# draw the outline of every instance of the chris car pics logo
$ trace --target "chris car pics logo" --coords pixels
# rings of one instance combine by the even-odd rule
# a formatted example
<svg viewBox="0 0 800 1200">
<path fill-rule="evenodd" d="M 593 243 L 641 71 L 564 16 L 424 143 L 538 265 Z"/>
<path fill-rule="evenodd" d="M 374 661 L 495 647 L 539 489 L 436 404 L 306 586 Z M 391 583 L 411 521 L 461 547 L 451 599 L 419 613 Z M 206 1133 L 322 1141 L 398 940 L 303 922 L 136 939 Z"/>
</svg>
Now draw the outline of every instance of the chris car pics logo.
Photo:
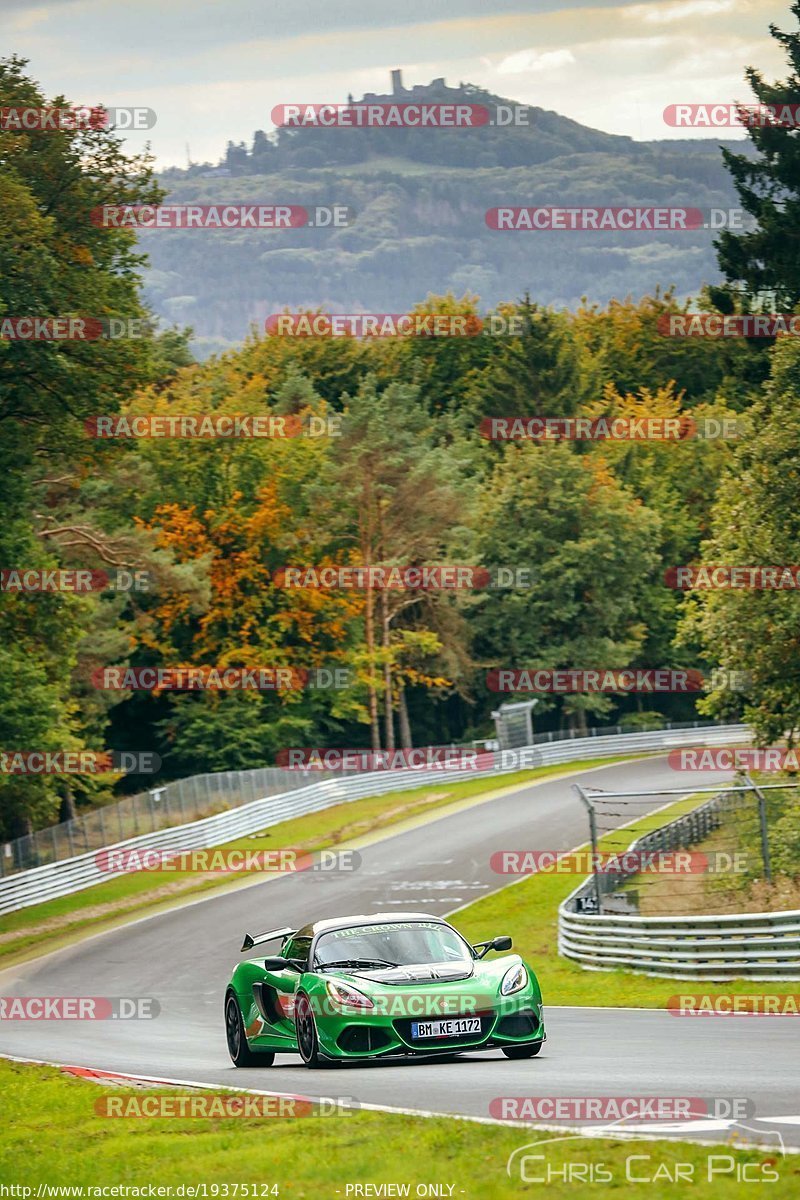
<svg viewBox="0 0 800 1200">
<path fill-rule="evenodd" d="M 730 1147 L 723 1144 L 690 1159 L 680 1142 L 670 1145 L 662 1141 L 632 1149 L 620 1160 L 606 1161 L 600 1148 L 589 1147 L 585 1132 L 533 1141 L 514 1150 L 505 1164 L 508 1177 L 524 1184 L 601 1184 L 687 1184 L 728 1182 L 736 1185 L 774 1183 L 780 1179 L 779 1162 L 785 1155 L 783 1137 L 777 1130 L 746 1125 L 738 1120 L 700 1120 L 687 1122 L 696 1137 L 705 1124 L 708 1131 L 724 1129 L 731 1140 L 756 1142 L 759 1150 L 757 1161 L 746 1161 L 730 1152 Z M 629 1126 L 623 1119 L 608 1125 L 592 1126 L 592 1136 L 630 1140 L 643 1136 L 652 1138 L 659 1130 L 659 1121 Z M 669 1133 L 680 1132 L 680 1122 L 668 1122 L 660 1127 Z"/>
</svg>

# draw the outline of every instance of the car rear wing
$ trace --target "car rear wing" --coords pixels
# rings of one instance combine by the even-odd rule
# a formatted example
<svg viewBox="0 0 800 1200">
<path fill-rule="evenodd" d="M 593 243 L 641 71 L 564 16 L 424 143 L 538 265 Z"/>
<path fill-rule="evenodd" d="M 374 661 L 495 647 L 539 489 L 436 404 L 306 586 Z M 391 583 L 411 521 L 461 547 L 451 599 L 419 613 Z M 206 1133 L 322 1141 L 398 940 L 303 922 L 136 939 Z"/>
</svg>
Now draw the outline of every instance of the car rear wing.
<svg viewBox="0 0 800 1200">
<path fill-rule="evenodd" d="M 246 933 L 242 944 L 241 951 L 248 950 L 256 945 L 294 934 L 296 930 L 290 927 L 286 927 L 270 931 L 254 936 Z"/>
</svg>

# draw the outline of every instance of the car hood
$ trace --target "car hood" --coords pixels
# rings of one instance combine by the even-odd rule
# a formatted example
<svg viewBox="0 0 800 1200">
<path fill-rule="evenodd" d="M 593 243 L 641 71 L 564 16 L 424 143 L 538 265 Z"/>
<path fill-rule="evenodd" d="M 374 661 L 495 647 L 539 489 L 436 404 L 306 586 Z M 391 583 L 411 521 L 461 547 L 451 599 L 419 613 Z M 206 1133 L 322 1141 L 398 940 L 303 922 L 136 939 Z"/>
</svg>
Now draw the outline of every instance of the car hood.
<svg viewBox="0 0 800 1200">
<path fill-rule="evenodd" d="M 367 981 L 392 987 L 415 984 L 438 983 L 450 983 L 471 979 L 475 976 L 474 964 L 413 964 L 392 968 L 359 969 L 355 968 L 347 969 L 343 968 L 325 972 L 326 976 L 339 976 L 357 979 L 361 983 Z"/>
</svg>

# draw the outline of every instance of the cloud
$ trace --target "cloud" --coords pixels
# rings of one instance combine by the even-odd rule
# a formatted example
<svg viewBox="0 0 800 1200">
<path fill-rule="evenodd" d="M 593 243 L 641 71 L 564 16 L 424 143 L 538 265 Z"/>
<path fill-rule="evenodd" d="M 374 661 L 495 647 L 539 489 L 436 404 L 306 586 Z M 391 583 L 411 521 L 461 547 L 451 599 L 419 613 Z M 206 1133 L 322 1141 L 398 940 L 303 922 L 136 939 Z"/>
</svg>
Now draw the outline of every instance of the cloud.
<svg viewBox="0 0 800 1200">
<path fill-rule="evenodd" d="M 675 2 L 633 6 L 622 10 L 624 18 L 639 21 L 645 24 L 656 25 L 668 24 L 697 17 L 706 18 L 747 10 L 749 6 L 745 0 L 675 0 Z"/>
<path fill-rule="evenodd" d="M 133 151 L 149 140 L 160 166 L 185 162 L 187 140 L 194 160 L 218 160 L 228 139 L 249 141 L 255 129 L 269 129 L 272 106 L 292 101 L 327 102 L 389 88 L 389 70 L 402 66 L 407 87 L 443 75 L 450 84 L 465 80 L 519 102 L 553 109 L 592 127 L 640 138 L 708 135 L 708 131 L 673 130 L 663 124 L 663 109 L 670 103 L 749 99 L 743 77 L 745 65 L 753 64 L 771 79 L 785 74 L 785 54 L 767 32 L 770 21 L 787 26 L 786 0 L 637 0 L 498 0 L 490 7 L 482 0 L 409 0 L 397 10 L 357 0 L 225 0 L 139 0 L 135 12 L 103 0 L 0 0 L 0 41 L 30 60 L 30 70 L 48 96 L 62 93 L 75 102 L 147 105 L 158 112 L 157 126 L 145 135 L 125 139 Z"/>
<path fill-rule="evenodd" d="M 513 75 L 551 70 L 574 64 L 577 60 L 569 49 L 564 48 L 540 53 L 530 49 L 517 52 L 503 59 L 496 68 L 497 73 L 501 75 Z"/>
</svg>

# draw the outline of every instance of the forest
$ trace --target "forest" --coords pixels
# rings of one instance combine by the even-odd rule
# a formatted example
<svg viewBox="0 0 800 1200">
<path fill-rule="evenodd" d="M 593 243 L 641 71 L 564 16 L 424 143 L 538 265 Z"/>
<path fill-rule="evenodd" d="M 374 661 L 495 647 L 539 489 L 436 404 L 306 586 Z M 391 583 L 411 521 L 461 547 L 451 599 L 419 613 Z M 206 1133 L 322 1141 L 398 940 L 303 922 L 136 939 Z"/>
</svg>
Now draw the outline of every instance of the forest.
<svg viewBox="0 0 800 1200">
<path fill-rule="evenodd" d="M 753 231 L 717 238 L 718 280 L 686 296 L 649 261 L 647 294 L 560 306 L 499 276 L 496 287 L 415 287 L 414 256 L 390 215 L 403 198 L 383 185 L 384 254 L 379 271 L 398 299 L 384 311 L 454 318 L 469 336 L 295 336 L 255 328 L 231 348 L 204 358 L 183 322 L 158 320 L 145 294 L 158 284 L 146 259 L 154 242 L 126 228 L 100 228 L 89 216 L 99 204 L 160 204 L 167 193 L 146 156 L 130 156 L 112 130 L 87 129 L 47 136 L 0 131 L 0 319 L 86 317 L 103 327 L 98 337 L 0 337 L 0 660 L 0 745 L 7 750 L 154 752 L 162 764 L 156 777 L 110 772 L 68 776 L 0 773 L 0 836 L 15 837 L 120 794 L 198 772 L 270 765 L 291 746 L 385 747 L 462 743 L 491 735 L 497 670 L 670 669 L 700 673 L 705 684 L 690 694 L 563 693 L 538 697 L 538 730 L 713 716 L 749 720 L 763 743 L 797 727 L 800 662 L 795 596 L 783 590 L 676 588 L 676 568 L 694 564 L 793 564 L 800 485 L 800 348 L 795 337 L 668 336 L 669 317 L 689 313 L 795 312 L 800 301 L 800 270 L 785 250 L 800 203 L 800 163 L 791 129 L 752 129 L 747 149 L 725 150 L 715 167 L 754 221 Z M 468 569 L 467 586 L 286 586 L 290 570 Z M 1 104 L 50 104 L 19 58 L 0 63 Z M 185 686 L 186 672 L 287 672 L 293 686 Z M 208 252 L 200 234 L 207 295 L 237 276 L 246 242 Z M 575 437 L 562 433 L 579 419 L 582 428 L 617 421 L 677 430 L 679 436 Z M 540 418 L 551 432 L 503 438 L 487 436 L 495 418 Z M 31 591 L 18 584 L 26 570 L 73 583 Z M 300 288 L 278 307 L 314 315 L 329 307 L 307 302 Z M 796 76 L 782 84 L 753 83 L 764 100 L 798 91 Z"/>
</svg>

